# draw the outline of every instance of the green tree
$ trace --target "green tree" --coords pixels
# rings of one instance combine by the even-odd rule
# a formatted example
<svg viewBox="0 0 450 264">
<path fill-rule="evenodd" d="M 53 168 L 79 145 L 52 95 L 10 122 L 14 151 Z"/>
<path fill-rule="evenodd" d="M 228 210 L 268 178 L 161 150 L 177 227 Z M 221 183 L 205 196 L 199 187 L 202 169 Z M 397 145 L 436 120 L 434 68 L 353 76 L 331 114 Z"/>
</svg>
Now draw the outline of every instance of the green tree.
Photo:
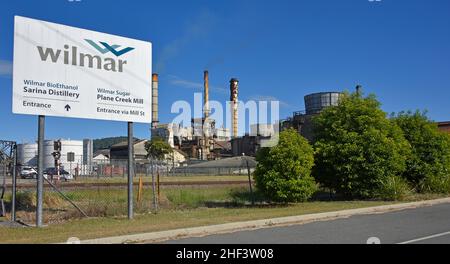
<svg viewBox="0 0 450 264">
<path fill-rule="evenodd" d="M 158 160 L 163 160 L 168 153 L 169 155 L 173 151 L 170 145 L 160 137 L 153 137 L 151 140 L 146 143 L 145 147 L 148 154 L 148 157 Z"/>
<path fill-rule="evenodd" d="M 412 153 L 406 163 L 406 170 L 404 174 L 407 179 L 415 186 L 418 191 L 423 192 L 431 192 L 448 193 L 450 190 L 450 136 L 439 131 L 437 125 L 427 118 L 425 111 L 422 113 L 418 111 L 414 112 L 409 111 L 407 112 L 401 112 L 392 118 L 403 131 L 405 137 L 411 145 Z"/>
<path fill-rule="evenodd" d="M 348 197 L 357 198 L 368 198 L 381 197 L 390 199 L 400 197 L 399 193 L 407 193 L 407 187 L 399 176 L 405 171 L 406 158 L 410 152 L 409 143 L 404 139 L 401 129 L 393 122 L 388 119 L 386 113 L 380 109 L 380 104 L 374 95 L 364 97 L 359 93 L 345 93 L 340 100 L 338 106 L 329 107 L 313 119 L 315 135 L 315 166 L 313 170 L 313 176 L 324 186 L 330 188 Z M 384 197 L 387 192 L 390 197 Z M 392 190 L 389 188 L 402 188 Z"/>
<path fill-rule="evenodd" d="M 314 163 L 313 150 L 309 143 L 294 130 L 290 129 L 280 133 L 279 141 L 278 145 L 272 148 L 262 148 L 257 154 L 257 158 L 258 163 L 254 175 L 256 186 L 261 193 L 268 198 L 274 201 L 281 202 L 294 202 L 305 201 L 311 197 L 318 188 L 311 174 L 311 169 Z"/>
</svg>

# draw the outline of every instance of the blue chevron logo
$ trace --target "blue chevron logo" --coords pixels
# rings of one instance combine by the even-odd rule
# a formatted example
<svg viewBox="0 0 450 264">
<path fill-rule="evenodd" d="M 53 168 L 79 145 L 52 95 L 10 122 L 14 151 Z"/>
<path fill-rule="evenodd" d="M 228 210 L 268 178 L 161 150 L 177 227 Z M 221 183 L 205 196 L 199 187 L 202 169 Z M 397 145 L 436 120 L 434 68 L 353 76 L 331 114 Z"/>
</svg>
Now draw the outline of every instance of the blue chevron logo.
<svg viewBox="0 0 450 264">
<path fill-rule="evenodd" d="M 104 47 L 102 47 L 93 41 L 88 39 L 86 39 L 84 40 L 88 43 L 98 51 L 102 54 L 105 54 L 109 52 L 113 53 L 115 56 L 119 57 L 135 49 L 135 48 L 130 47 L 124 48 L 121 50 L 117 50 L 122 46 L 118 45 L 111 45 L 105 42 L 98 42 Z"/>
</svg>

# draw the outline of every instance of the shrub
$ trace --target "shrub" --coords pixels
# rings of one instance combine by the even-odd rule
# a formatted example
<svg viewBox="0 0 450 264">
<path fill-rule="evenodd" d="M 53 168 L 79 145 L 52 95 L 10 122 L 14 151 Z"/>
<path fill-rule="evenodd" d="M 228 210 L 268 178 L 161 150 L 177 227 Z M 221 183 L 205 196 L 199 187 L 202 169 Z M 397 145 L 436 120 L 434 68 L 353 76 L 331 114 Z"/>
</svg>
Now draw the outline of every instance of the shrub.
<svg viewBox="0 0 450 264">
<path fill-rule="evenodd" d="M 390 176 L 383 180 L 382 181 L 376 193 L 376 197 L 385 200 L 403 200 L 409 196 L 413 192 L 409 185 L 407 181 L 403 178 L 399 176 Z"/>
<path fill-rule="evenodd" d="M 412 152 L 406 163 L 406 169 L 404 176 L 421 192 L 427 192 L 448 193 L 450 190 L 450 136 L 439 131 L 437 125 L 428 119 L 425 113 L 417 111 L 414 113 L 410 112 L 402 112 L 397 115 L 393 119 L 403 131 L 406 138 L 411 146 Z"/>
<path fill-rule="evenodd" d="M 327 108 L 319 115 L 313 118 L 315 135 L 315 166 L 313 170 L 313 176 L 325 187 L 330 188 L 348 197 L 355 198 L 376 198 L 388 188 L 385 183 L 387 179 L 393 179 L 404 172 L 406 159 L 409 155 L 410 149 L 408 142 L 404 139 L 401 129 L 393 122 L 388 119 L 386 113 L 380 109 L 380 104 L 373 95 L 365 97 L 358 93 L 349 94 L 345 92 L 338 105 Z"/>
<path fill-rule="evenodd" d="M 293 129 L 289 129 L 280 133 L 278 145 L 272 148 L 262 148 L 257 154 L 257 159 L 258 163 L 254 175 L 256 186 L 262 194 L 273 201 L 280 202 L 302 202 L 308 200 L 317 190 L 317 186 L 311 174 L 311 169 L 314 163 L 313 150 L 309 143 Z"/>
<path fill-rule="evenodd" d="M 426 193 L 435 193 L 446 194 L 450 193 L 450 177 L 447 175 L 439 175 L 441 176 L 434 175 L 430 175 L 420 182 L 418 188 L 421 192 Z"/>
</svg>

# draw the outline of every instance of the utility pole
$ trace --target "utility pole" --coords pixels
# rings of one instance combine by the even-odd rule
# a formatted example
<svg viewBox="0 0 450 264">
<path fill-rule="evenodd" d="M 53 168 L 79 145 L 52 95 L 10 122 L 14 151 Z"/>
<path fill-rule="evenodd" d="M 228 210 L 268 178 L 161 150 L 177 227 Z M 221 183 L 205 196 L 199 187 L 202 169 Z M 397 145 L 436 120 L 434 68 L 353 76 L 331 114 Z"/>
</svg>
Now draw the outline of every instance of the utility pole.
<svg viewBox="0 0 450 264">
<path fill-rule="evenodd" d="M 39 114 L 38 121 L 38 166 L 37 187 L 37 191 L 36 222 L 36 227 L 43 227 L 43 216 L 42 218 L 43 210 L 43 185 L 44 177 L 43 179 L 44 161 L 44 142 L 45 134 L 44 136 L 45 130 L 45 116 Z"/>
<path fill-rule="evenodd" d="M 133 166 L 134 154 L 133 130 L 133 122 L 128 122 L 128 219 L 133 219 L 134 214 L 133 209 L 133 182 L 134 170 Z"/>
</svg>

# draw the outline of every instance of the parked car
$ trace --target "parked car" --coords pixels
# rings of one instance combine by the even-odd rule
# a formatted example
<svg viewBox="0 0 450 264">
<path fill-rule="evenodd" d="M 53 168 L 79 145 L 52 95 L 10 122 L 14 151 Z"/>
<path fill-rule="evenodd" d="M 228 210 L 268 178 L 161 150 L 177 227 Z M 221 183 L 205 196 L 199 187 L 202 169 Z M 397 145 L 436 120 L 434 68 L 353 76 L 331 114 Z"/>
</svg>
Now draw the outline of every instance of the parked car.
<svg viewBox="0 0 450 264">
<path fill-rule="evenodd" d="M 37 172 L 34 168 L 30 167 L 22 167 L 21 172 L 20 170 L 20 175 L 22 179 L 33 179 L 37 178 Z"/>
<path fill-rule="evenodd" d="M 44 177 L 47 179 L 52 179 L 52 178 L 57 180 L 57 174 L 58 176 L 57 169 L 55 168 L 46 168 L 48 169 L 44 170 Z M 74 179 L 73 175 L 63 169 L 60 169 L 59 172 L 59 180 L 68 181 L 70 181 Z"/>
</svg>

